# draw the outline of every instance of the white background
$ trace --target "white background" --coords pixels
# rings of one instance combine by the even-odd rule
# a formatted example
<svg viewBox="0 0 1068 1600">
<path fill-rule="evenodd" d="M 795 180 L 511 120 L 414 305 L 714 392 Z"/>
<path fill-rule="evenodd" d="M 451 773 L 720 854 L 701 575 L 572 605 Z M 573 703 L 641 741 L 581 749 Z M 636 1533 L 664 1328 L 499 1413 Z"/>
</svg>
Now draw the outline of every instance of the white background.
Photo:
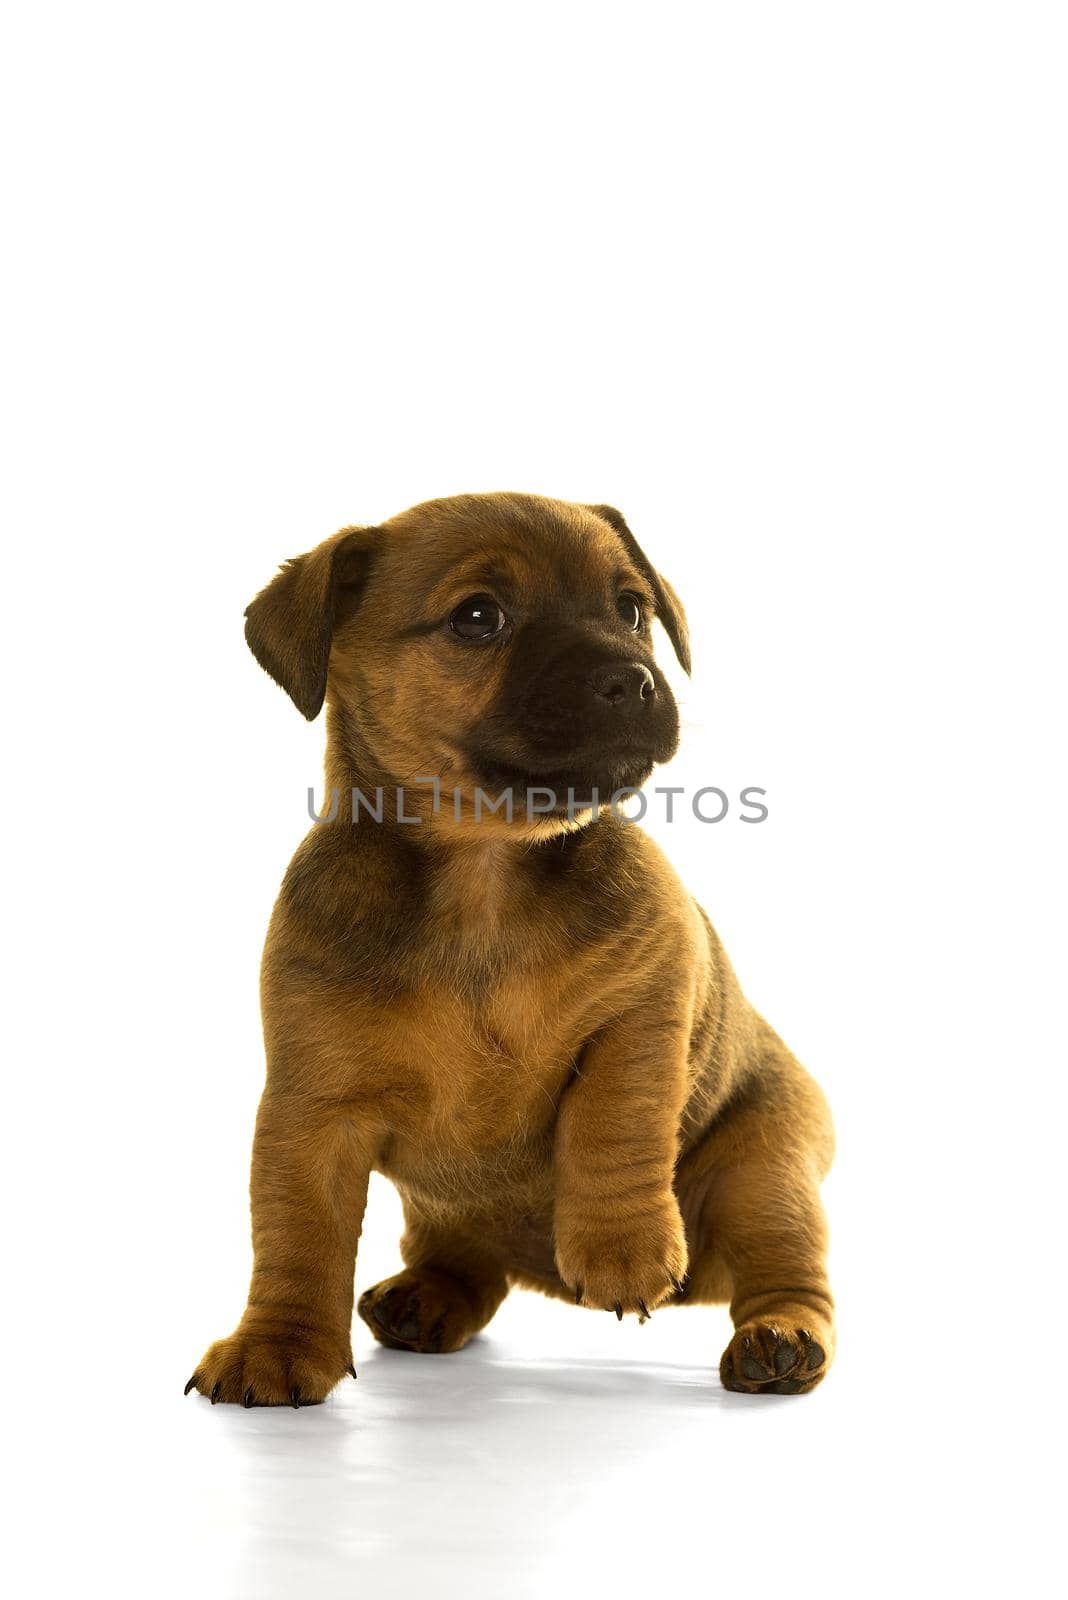
<svg viewBox="0 0 1068 1600">
<path fill-rule="evenodd" d="M 752 1595 L 1054 1592 L 1052 1523 L 1065 1333 L 1058 1219 L 1063 1120 L 1060 644 L 1065 513 L 1065 28 L 1061 6 L 1029 4 L 543 4 L 11 6 L 3 54 L 6 775 L 5 1412 L 18 1489 L 15 1593 L 250 1596 L 642 1594 L 656 1585 Z M 356 1323 L 358 1381 L 314 1412 L 245 1413 L 180 1395 L 202 1349 L 240 1315 L 248 1267 L 247 1160 L 262 1070 L 256 988 L 261 935 L 320 768 L 321 740 L 245 652 L 240 613 L 278 564 L 349 521 L 374 521 L 430 495 L 503 487 L 617 504 L 690 606 L 696 659 L 676 780 L 768 789 L 768 823 L 659 828 L 664 844 L 717 923 L 748 993 L 828 1089 L 841 1151 L 828 1187 L 842 1346 L 829 1382 L 802 1401 L 725 1396 L 714 1373 L 728 1324 L 718 1309 L 665 1313 L 643 1328 L 517 1294 L 467 1353 L 437 1360 L 378 1352 Z M 400 1223 L 396 1197 L 381 1183 L 373 1192 L 357 1287 L 393 1269 Z"/>
</svg>

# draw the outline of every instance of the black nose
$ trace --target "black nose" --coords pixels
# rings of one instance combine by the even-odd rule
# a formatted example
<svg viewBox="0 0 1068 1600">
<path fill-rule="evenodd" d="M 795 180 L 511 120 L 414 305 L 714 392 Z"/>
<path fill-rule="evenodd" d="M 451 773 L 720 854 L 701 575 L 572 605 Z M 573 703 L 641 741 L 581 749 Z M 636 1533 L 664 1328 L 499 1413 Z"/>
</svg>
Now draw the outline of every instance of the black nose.
<svg viewBox="0 0 1068 1600">
<path fill-rule="evenodd" d="M 635 707 L 641 702 L 651 702 L 656 697 L 656 687 L 652 673 L 645 665 L 638 663 L 623 663 L 598 667 L 590 674 L 587 680 L 596 695 L 614 705 Z"/>
</svg>

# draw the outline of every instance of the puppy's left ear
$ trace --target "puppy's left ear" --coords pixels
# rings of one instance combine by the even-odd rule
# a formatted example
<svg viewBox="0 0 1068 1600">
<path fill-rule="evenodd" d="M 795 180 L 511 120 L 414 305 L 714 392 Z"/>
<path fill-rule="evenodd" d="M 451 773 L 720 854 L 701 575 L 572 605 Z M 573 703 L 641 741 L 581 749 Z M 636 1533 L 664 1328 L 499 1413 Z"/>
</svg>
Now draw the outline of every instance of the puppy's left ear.
<svg viewBox="0 0 1068 1600">
<path fill-rule="evenodd" d="M 335 627 L 355 611 L 369 568 L 380 528 L 344 528 L 310 552 L 286 562 L 270 584 L 251 602 L 246 611 L 245 639 L 259 664 L 283 687 L 306 718 L 312 720 L 319 714 L 325 697 L 330 650 Z"/>
<path fill-rule="evenodd" d="M 683 669 L 690 675 L 692 667 L 687 619 L 681 602 L 671 585 L 655 570 L 642 550 L 622 515 L 616 508 L 608 505 L 594 505 L 587 507 L 609 524 L 619 536 L 632 560 L 652 586 L 657 604 L 657 612 Z"/>
</svg>

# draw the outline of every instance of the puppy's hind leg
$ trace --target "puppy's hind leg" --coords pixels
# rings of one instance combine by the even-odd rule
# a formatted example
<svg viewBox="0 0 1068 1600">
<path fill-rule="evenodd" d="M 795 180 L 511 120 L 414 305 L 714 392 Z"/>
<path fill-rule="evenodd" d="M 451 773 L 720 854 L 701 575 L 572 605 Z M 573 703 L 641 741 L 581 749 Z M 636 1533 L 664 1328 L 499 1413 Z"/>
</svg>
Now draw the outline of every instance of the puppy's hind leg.
<svg viewBox="0 0 1068 1600">
<path fill-rule="evenodd" d="M 721 1252 L 730 1273 L 733 1291 L 729 1308 L 736 1331 L 721 1359 L 720 1374 L 724 1387 L 740 1392 L 792 1394 L 808 1391 L 824 1378 L 834 1352 L 833 1302 L 824 1266 L 826 1227 L 815 1184 L 797 1169 L 756 1164 L 731 1173 L 720 1196 L 717 1217 Z"/>
<path fill-rule="evenodd" d="M 503 1264 L 474 1240 L 459 1233 L 452 1234 L 411 1218 L 400 1247 L 407 1269 L 364 1292 L 356 1309 L 377 1340 L 389 1348 L 434 1354 L 457 1352 L 490 1321 L 509 1290 Z"/>
<path fill-rule="evenodd" d="M 833 1137 L 823 1096 L 791 1057 L 785 1065 L 780 1062 L 747 1094 L 745 1108 L 727 1116 L 700 1153 L 706 1190 L 700 1226 L 702 1242 L 694 1262 L 686 1299 L 729 1298 L 735 1332 L 720 1361 L 723 1387 L 742 1393 L 798 1394 L 810 1390 L 826 1376 L 834 1351 L 834 1307 L 826 1272 L 827 1226 L 817 1187 L 830 1159 Z"/>
</svg>

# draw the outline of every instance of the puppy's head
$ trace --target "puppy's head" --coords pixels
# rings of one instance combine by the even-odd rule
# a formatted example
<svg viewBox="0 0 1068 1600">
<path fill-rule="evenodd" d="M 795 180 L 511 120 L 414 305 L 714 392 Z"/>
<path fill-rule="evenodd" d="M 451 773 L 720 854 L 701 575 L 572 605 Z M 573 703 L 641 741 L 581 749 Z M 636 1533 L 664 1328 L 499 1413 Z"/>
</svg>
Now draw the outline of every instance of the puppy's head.
<svg viewBox="0 0 1068 1600">
<path fill-rule="evenodd" d="M 420 505 L 378 527 L 346 529 L 286 566 L 247 609 L 246 637 L 255 656 L 311 719 L 330 698 L 332 739 L 344 741 L 357 768 L 363 758 L 398 782 L 437 775 L 446 789 L 515 790 L 518 805 L 527 789 L 550 789 L 565 812 L 570 790 L 576 800 L 640 785 L 677 748 L 678 716 L 672 692 L 653 658 L 651 624 L 659 617 L 685 670 L 690 666 L 686 620 L 675 592 L 655 571 L 619 513 L 610 507 L 579 505 L 519 494 L 457 496 Z"/>
</svg>

